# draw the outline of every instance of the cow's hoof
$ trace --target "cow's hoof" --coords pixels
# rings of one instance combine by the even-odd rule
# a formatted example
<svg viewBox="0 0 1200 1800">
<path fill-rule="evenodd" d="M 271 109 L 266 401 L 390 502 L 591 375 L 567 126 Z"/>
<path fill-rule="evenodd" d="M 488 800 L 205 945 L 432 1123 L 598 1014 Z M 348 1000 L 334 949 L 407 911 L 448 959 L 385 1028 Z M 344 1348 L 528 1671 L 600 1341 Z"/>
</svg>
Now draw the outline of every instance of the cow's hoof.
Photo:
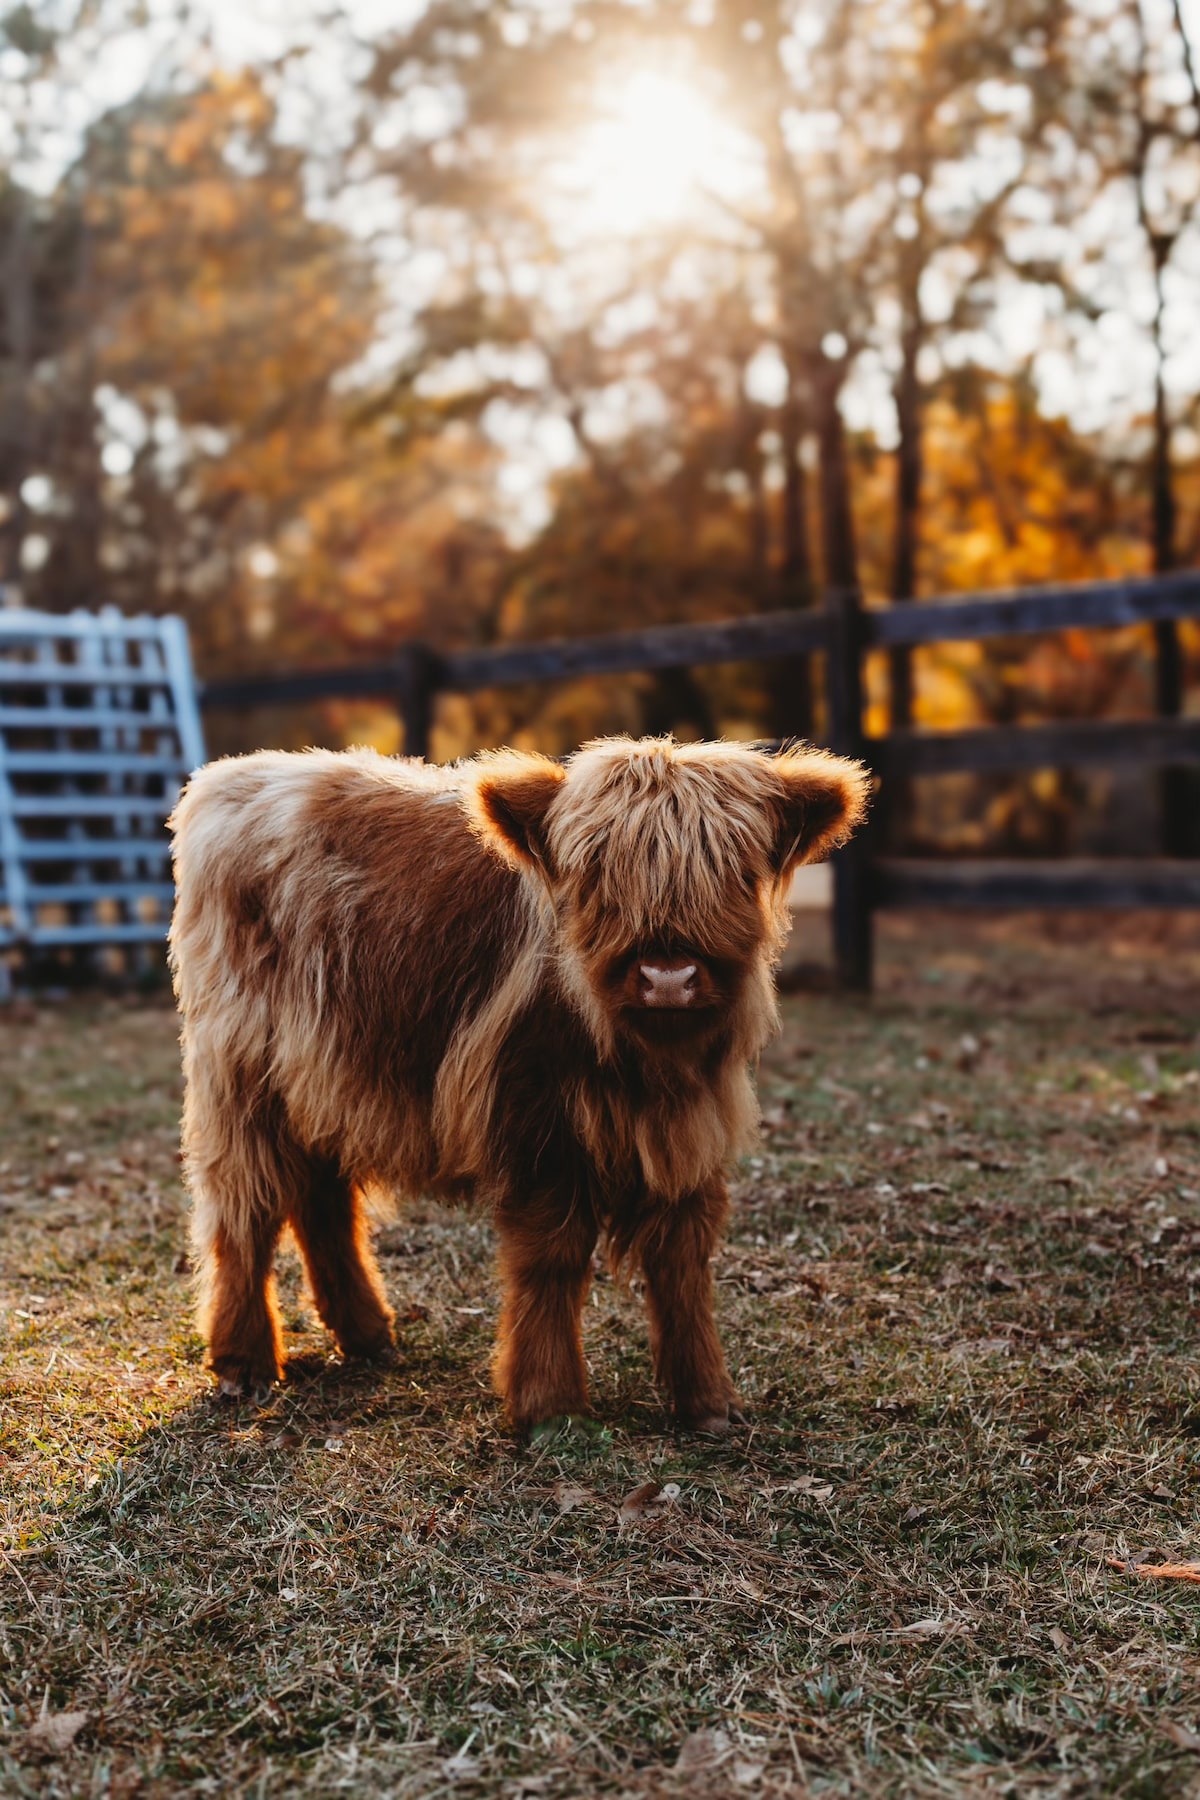
<svg viewBox="0 0 1200 1800">
<path fill-rule="evenodd" d="M 699 1434 L 717 1436 L 727 1435 L 734 1426 L 745 1426 L 748 1422 L 746 1416 L 737 1404 L 731 1403 L 722 1410 L 714 1410 L 708 1413 L 689 1416 L 680 1421 L 684 1430 Z"/>
<path fill-rule="evenodd" d="M 514 1431 L 518 1439 L 534 1446 L 544 1445 L 561 1436 L 573 1435 L 590 1440 L 603 1433 L 604 1426 L 582 1406 L 569 1411 L 565 1410 L 536 1418 L 513 1419 Z"/>
<path fill-rule="evenodd" d="M 250 1362 L 231 1357 L 222 1359 L 213 1365 L 212 1372 L 217 1378 L 217 1391 L 220 1398 L 235 1401 L 249 1400 L 258 1405 L 263 1405 L 270 1399 L 275 1382 L 282 1377 L 275 1371 L 256 1367 Z"/>
<path fill-rule="evenodd" d="M 727 1435 L 731 1428 L 731 1421 L 728 1413 L 720 1414 L 714 1413 L 693 1421 L 687 1428 L 696 1433 L 704 1435 Z"/>
<path fill-rule="evenodd" d="M 251 1381 L 236 1377 L 222 1376 L 218 1383 L 218 1397 L 238 1402 L 249 1399 L 255 1405 L 264 1405 L 270 1400 L 272 1393 L 272 1383 L 263 1380 Z"/>
<path fill-rule="evenodd" d="M 360 1335 L 334 1333 L 341 1354 L 348 1361 L 366 1362 L 380 1366 L 392 1366 L 399 1361 L 399 1352 L 390 1322 L 372 1333 L 364 1332 Z"/>
</svg>

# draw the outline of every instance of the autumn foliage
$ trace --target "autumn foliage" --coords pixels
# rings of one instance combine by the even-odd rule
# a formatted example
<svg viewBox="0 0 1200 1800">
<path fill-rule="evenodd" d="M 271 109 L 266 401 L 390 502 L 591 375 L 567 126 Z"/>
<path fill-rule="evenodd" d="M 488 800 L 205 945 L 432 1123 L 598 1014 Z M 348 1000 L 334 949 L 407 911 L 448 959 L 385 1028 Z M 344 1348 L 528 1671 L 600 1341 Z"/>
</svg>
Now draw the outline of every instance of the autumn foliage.
<svg viewBox="0 0 1200 1800">
<path fill-rule="evenodd" d="M 0 84 L 15 122 L 0 155 L 0 576 L 10 597 L 53 608 L 100 603 L 186 615 L 205 673 L 370 660 L 417 636 L 439 650 L 807 605 L 830 583 L 859 582 L 870 603 L 1187 566 L 1200 552 L 1200 444 L 1188 336 L 1194 315 L 1200 101 L 1184 13 L 1143 0 L 904 7 L 889 0 L 765 4 L 529 7 L 435 0 L 407 27 L 356 37 L 347 23 L 282 26 L 275 50 L 250 55 L 216 22 L 176 21 L 170 46 L 125 100 L 102 71 L 129 20 L 111 0 L 50 32 L 22 8 L 8 16 Z M 561 751 L 597 730 L 821 734 L 818 684 L 791 665 L 653 676 L 443 700 L 433 742 L 442 757 L 500 740 Z M 1138 714 L 1152 704 L 1153 647 L 1139 635 L 935 654 L 870 669 L 871 725 Z M 1050 841 L 1088 795 L 1054 775 L 963 806 L 962 795 L 930 799 L 924 829 L 1026 847 Z M 219 749 L 260 741 L 401 743 L 391 710 L 348 706 L 211 725 Z M 55 97 L 81 86 L 91 109 L 73 141 L 47 131 Z"/>
</svg>

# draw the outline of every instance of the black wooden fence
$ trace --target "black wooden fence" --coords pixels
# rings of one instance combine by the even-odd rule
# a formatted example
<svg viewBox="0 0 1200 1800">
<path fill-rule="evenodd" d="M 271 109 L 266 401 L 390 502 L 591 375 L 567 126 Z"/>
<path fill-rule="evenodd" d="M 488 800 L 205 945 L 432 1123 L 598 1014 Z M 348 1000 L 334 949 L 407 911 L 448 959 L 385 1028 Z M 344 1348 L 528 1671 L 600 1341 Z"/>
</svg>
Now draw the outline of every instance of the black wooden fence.
<svg viewBox="0 0 1200 1800">
<path fill-rule="evenodd" d="M 754 616 L 722 623 L 658 627 L 581 640 L 561 640 L 439 655 L 418 643 L 375 665 L 205 683 L 199 696 L 205 709 L 359 696 L 390 699 L 402 717 L 406 753 L 427 756 L 434 705 L 440 693 L 465 693 L 531 682 L 823 654 L 829 746 L 867 761 L 881 778 L 881 791 L 923 774 L 1087 765 L 1157 766 L 1169 771 L 1200 764 L 1200 718 L 1183 718 L 1179 675 L 1157 685 L 1158 716 L 1142 721 L 1088 721 L 933 732 L 903 729 L 868 739 L 863 726 L 863 659 L 867 651 L 1080 628 L 1154 625 L 1158 665 L 1179 668 L 1177 621 L 1200 618 L 1200 570 L 1144 579 L 1013 591 L 867 609 L 854 590 L 831 590 L 820 609 Z M 985 860 L 898 859 L 879 854 L 870 828 L 835 858 L 834 946 L 839 977 L 848 988 L 869 989 L 872 969 L 872 918 L 876 908 L 942 905 L 1111 907 L 1200 905 L 1200 859 L 1167 856 L 1134 860 Z"/>
</svg>

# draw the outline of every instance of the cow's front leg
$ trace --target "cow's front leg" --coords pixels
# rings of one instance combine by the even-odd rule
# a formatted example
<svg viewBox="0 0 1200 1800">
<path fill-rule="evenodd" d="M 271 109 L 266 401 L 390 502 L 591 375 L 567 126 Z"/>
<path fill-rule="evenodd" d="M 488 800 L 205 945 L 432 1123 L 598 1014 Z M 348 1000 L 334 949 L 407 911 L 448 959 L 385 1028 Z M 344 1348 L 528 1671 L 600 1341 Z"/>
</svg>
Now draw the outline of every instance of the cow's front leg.
<svg viewBox="0 0 1200 1800">
<path fill-rule="evenodd" d="M 688 1429 L 723 1432 L 742 1419 L 737 1396 L 730 1380 L 714 1317 L 710 1260 L 722 1236 L 729 1209 L 725 1180 L 718 1177 L 675 1203 L 666 1203 L 640 1242 L 652 1350 L 657 1376 L 670 1399 L 677 1420 Z"/>
<path fill-rule="evenodd" d="M 589 1209 L 579 1204 L 571 1208 L 548 1197 L 523 1204 L 514 1202 L 499 1209 L 497 1221 L 503 1301 L 493 1368 L 495 1387 L 506 1402 L 514 1425 L 521 1431 L 550 1418 L 587 1412 L 587 1379 L 581 1343 L 581 1315 L 590 1280 L 598 1227 Z"/>
</svg>

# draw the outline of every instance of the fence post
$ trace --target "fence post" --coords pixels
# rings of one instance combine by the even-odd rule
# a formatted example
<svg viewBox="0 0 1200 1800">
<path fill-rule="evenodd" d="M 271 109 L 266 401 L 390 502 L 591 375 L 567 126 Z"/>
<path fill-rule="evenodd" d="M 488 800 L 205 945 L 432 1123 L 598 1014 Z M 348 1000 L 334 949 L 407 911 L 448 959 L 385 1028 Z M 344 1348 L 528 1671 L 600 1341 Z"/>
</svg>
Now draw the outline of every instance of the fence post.
<svg viewBox="0 0 1200 1800">
<path fill-rule="evenodd" d="M 1196 821 L 1200 796 L 1195 771 L 1186 767 L 1166 766 L 1161 773 L 1160 786 L 1162 817 L 1161 846 L 1163 853 L 1170 857 L 1190 857 L 1200 854 Z M 1184 660 L 1178 625 L 1174 620 L 1160 620 L 1155 623 L 1155 711 L 1160 718 L 1178 718 L 1183 712 L 1184 688 Z"/>
<path fill-rule="evenodd" d="M 397 706 L 403 726 L 403 755 L 428 759 L 434 699 L 440 684 L 440 669 L 438 660 L 425 644 L 413 642 L 405 646 L 401 659 L 401 679 L 397 696 Z"/>
<path fill-rule="evenodd" d="M 825 602 L 830 628 L 826 665 L 826 691 L 830 745 L 839 754 L 859 759 L 864 747 L 862 715 L 862 661 L 863 637 L 860 594 L 856 588 L 838 588 L 827 591 Z M 833 929 L 835 964 L 839 983 L 849 990 L 867 992 L 872 986 L 873 942 L 868 855 L 861 834 L 833 857 L 834 897 Z"/>
</svg>

